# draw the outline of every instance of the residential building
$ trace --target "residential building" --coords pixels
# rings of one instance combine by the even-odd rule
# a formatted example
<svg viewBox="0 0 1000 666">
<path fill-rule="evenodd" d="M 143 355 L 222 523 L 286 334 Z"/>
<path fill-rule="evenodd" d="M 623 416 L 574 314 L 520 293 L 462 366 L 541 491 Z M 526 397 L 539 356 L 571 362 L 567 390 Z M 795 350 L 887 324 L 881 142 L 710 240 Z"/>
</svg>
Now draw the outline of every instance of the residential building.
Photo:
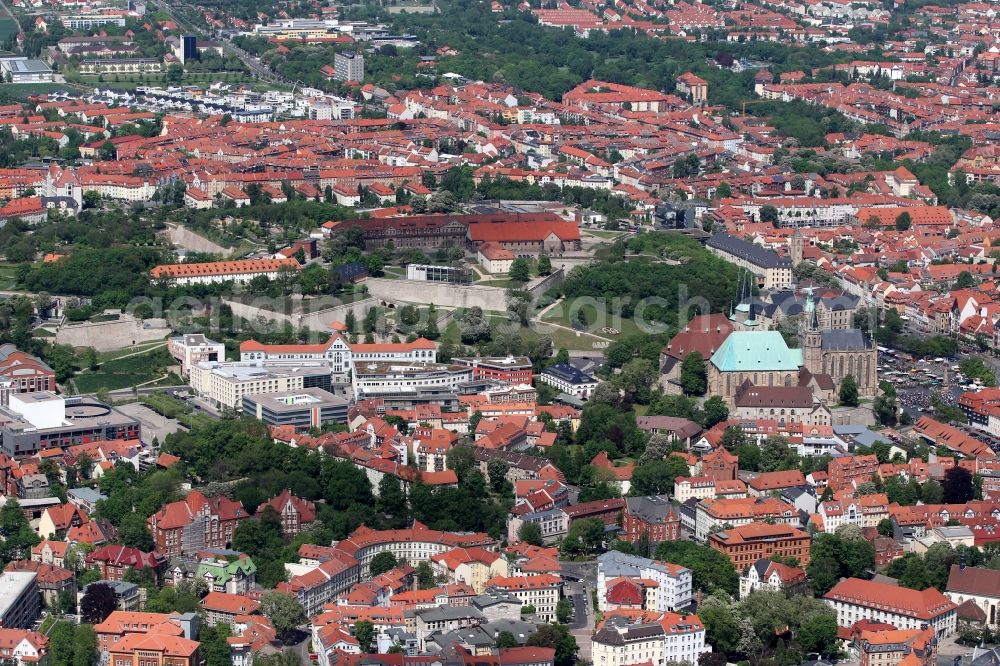
<svg viewBox="0 0 1000 666">
<path fill-rule="evenodd" d="M 205 581 L 209 591 L 223 592 L 232 595 L 244 595 L 254 588 L 256 581 L 256 566 L 252 560 L 244 555 L 238 556 L 213 555 L 207 554 L 199 562 L 195 575 L 196 579 Z"/>
<path fill-rule="evenodd" d="M 350 51 L 336 53 L 334 59 L 334 79 L 343 82 L 351 81 L 361 83 L 364 79 L 365 74 L 364 65 L 364 57 L 360 52 Z"/>
<path fill-rule="evenodd" d="M 873 476 L 877 474 L 879 465 L 877 457 L 873 454 L 836 457 L 832 459 L 828 467 L 828 485 L 835 491 L 856 486 L 872 480 Z"/>
<path fill-rule="evenodd" d="M 260 603 L 246 596 L 214 591 L 211 591 L 199 601 L 199 605 L 204 614 L 206 624 L 211 627 L 220 624 L 224 624 L 232 627 L 235 623 L 237 617 L 257 613 L 260 608 Z"/>
<path fill-rule="evenodd" d="M 561 597 L 562 581 L 561 576 L 545 573 L 535 575 L 512 577 L 497 576 L 486 581 L 485 589 L 493 593 L 510 595 L 519 599 L 523 606 L 532 606 L 535 610 L 535 617 L 542 622 L 552 622 L 556 620 L 556 605 Z"/>
<path fill-rule="evenodd" d="M 740 578 L 740 598 L 743 599 L 753 591 L 758 590 L 763 590 L 789 593 L 797 589 L 805 588 L 808 583 L 805 571 L 800 568 L 774 562 L 768 559 L 760 559 L 744 569 Z"/>
<path fill-rule="evenodd" d="M 48 637 L 38 632 L 25 629 L 9 628 L 2 628 L 0 632 L 0 660 L 6 663 L 11 663 L 15 666 L 34 666 L 47 663 L 48 647 Z"/>
<path fill-rule="evenodd" d="M 127 572 L 132 571 L 138 574 L 143 574 L 147 569 L 154 581 L 161 581 L 169 560 L 159 552 L 145 553 L 137 548 L 118 545 L 107 545 L 88 553 L 85 559 L 87 566 L 99 569 L 102 580 L 117 581 L 124 581 Z"/>
<path fill-rule="evenodd" d="M 598 557 L 597 593 L 598 597 L 598 610 L 604 611 L 607 607 L 607 597 L 609 590 L 609 582 L 618 578 L 643 579 L 654 581 L 658 585 L 657 606 L 648 610 L 665 611 L 677 611 L 685 608 L 693 602 L 692 572 L 687 568 L 677 565 L 613 551 L 609 551 Z"/>
<path fill-rule="evenodd" d="M 437 575 L 442 577 L 450 583 L 462 583 L 470 586 L 478 595 L 486 591 L 488 581 L 508 576 L 508 562 L 500 553 L 482 548 L 472 548 L 457 548 L 434 555 L 430 559 L 431 568 Z"/>
<path fill-rule="evenodd" d="M 709 534 L 708 542 L 709 546 L 727 556 L 739 572 L 760 560 L 778 556 L 797 559 L 801 566 L 808 565 L 811 539 L 808 533 L 785 524 L 753 523 L 726 529 Z"/>
<path fill-rule="evenodd" d="M 611 615 L 594 634 L 592 640 L 592 654 L 594 666 L 629 666 L 635 664 L 648 663 L 654 666 L 663 666 L 670 662 L 697 663 L 701 654 L 711 651 L 711 646 L 706 645 L 704 626 L 696 615 L 683 616 L 668 612 L 654 619 L 634 618 L 621 615 Z"/>
<path fill-rule="evenodd" d="M 926 625 L 932 626 L 938 637 L 950 636 L 956 630 L 957 606 L 934 587 L 918 591 L 886 583 L 855 578 L 849 578 L 841 581 L 824 596 L 824 600 L 836 611 L 838 626 L 851 627 L 860 620 L 866 620 L 890 624 L 900 629 L 919 629 Z"/>
<path fill-rule="evenodd" d="M 860 630 L 853 635 L 853 645 L 860 657 L 860 666 L 935 666 L 938 662 L 938 640 L 933 629 L 929 627 L 921 629 L 895 630 Z"/>
</svg>

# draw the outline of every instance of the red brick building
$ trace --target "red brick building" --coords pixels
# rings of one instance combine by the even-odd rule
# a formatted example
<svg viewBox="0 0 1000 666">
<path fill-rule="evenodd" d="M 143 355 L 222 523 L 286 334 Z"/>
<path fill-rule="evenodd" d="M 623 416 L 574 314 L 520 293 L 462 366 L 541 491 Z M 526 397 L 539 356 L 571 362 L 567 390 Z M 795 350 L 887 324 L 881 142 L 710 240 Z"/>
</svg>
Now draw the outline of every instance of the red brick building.
<svg viewBox="0 0 1000 666">
<path fill-rule="evenodd" d="M 168 564 L 167 557 L 157 552 L 146 553 L 137 548 L 118 545 L 107 545 L 88 554 L 85 559 L 87 566 L 100 569 L 102 580 L 123 581 L 127 571 L 134 570 L 141 572 L 145 569 L 149 570 L 155 581 L 159 582 Z"/>
<path fill-rule="evenodd" d="M 480 358 L 476 357 L 466 358 L 453 358 L 452 363 L 473 368 L 473 379 L 491 379 L 513 384 L 531 384 L 533 378 L 531 361 L 526 357 L 510 357 Z"/>
<path fill-rule="evenodd" d="M 18 393 L 45 391 L 55 392 L 57 388 L 54 370 L 38 358 L 18 350 L 11 344 L 0 345 L 0 377 L 6 377 L 13 382 L 12 391 Z"/>
<path fill-rule="evenodd" d="M 719 446 L 703 456 L 701 460 L 701 475 L 711 477 L 718 481 L 734 480 L 737 478 L 738 464 L 738 456 L 732 454 L 723 447 Z"/>
<path fill-rule="evenodd" d="M 796 558 L 802 567 L 808 564 L 810 553 L 810 537 L 808 533 L 787 525 L 757 522 L 716 532 L 709 535 L 708 542 L 711 547 L 727 556 L 739 572 L 761 559 L 769 559 L 774 556 Z"/>
<path fill-rule="evenodd" d="M 859 484 L 871 481 L 872 477 L 877 473 L 879 464 L 877 458 L 873 453 L 869 455 L 848 456 L 833 458 L 828 467 L 828 485 L 835 491 L 852 486 L 855 482 Z"/>
<path fill-rule="evenodd" d="M 285 489 L 277 496 L 269 500 L 260 506 L 257 511 L 257 517 L 268 507 L 272 507 L 281 519 L 283 535 L 290 537 L 308 529 L 316 519 L 316 509 L 313 503 L 293 495 L 289 489 Z"/>
<path fill-rule="evenodd" d="M 563 509 L 567 515 L 569 525 L 578 520 L 593 518 L 598 518 L 608 525 L 616 524 L 625 506 L 625 500 L 618 498 L 599 500 L 581 503 Z"/>
<path fill-rule="evenodd" d="M 197 491 L 193 491 L 183 500 L 167 504 L 147 520 L 157 551 L 168 556 L 195 553 L 206 548 L 224 548 L 229 546 L 237 525 L 248 516 L 241 503 L 222 497 L 209 498 Z"/>
<path fill-rule="evenodd" d="M 680 539 L 680 517 L 672 505 L 665 497 L 656 496 L 626 498 L 622 518 L 622 530 L 618 538 L 631 543 L 637 543 L 645 534 L 651 543 L 658 543 Z"/>
</svg>

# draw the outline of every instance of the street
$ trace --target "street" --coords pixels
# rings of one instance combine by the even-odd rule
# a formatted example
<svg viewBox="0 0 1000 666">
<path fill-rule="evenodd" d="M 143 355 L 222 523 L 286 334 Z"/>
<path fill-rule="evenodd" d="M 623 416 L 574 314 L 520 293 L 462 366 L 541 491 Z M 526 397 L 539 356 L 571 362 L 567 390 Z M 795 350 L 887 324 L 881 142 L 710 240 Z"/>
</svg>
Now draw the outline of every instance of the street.
<svg viewBox="0 0 1000 666">
<path fill-rule="evenodd" d="M 590 662 L 592 650 L 591 637 L 595 623 L 596 609 L 592 607 L 592 591 L 596 589 L 597 583 L 597 571 L 595 562 L 584 562 L 582 563 L 562 563 L 563 573 L 568 582 L 564 586 L 565 594 L 573 603 L 574 613 L 573 620 L 569 623 L 570 632 L 576 640 L 579 648 L 578 660 Z"/>
</svg>

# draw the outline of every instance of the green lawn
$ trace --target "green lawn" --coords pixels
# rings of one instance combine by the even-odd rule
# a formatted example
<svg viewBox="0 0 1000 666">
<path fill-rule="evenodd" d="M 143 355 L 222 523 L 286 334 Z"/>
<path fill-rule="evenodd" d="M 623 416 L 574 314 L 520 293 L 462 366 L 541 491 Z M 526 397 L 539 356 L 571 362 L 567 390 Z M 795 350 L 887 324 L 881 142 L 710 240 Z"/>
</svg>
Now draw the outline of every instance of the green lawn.
<svg viewBox="0 0 1000 666">
<path fill-rule="evenodd" d="M 634 320 L 630 319 L 619 318 L 607 312 L 601 313 L 600 317 L 590 308 L 584 308 L 589 320 L 603 323 L 588 326 L 587 330 L 600 337 L 615 340 L 631 335 L 641 333 Z M 566 307 L 565 302 L 551 310 L 542 318 L 542 322 L 549 322 L 573 328 L 570 308 Z M 603 331 L 604 327 L 616 329 L 617 333 Z M 576 309 L 572 309 L 572 314 L 576 315 Z"/>
<path fill-rule="evenodd" d="M 164 346 L 165 343 L 161 341 L 153 341 L 113 351 L 105 352 L 99 352 L 97 356 L 99 363 L 105 363 L 109 361 L 113 361 L 127 355 L 142 351 L 148 351 L 160 346 Z"/>
<path fill-rule="evenodd" d="M 100 389 L 114 390 L 127 388 L 155 380 L 166 373 L 166 368 L 174 362 L 163 346 L 142 354 L 102 362 L 97 370 L 82 372 L 76 375 L 75 382 L 79 393 L 93 393 Z"/>
<path fill-rule="evenodd" d="M 0 21 L 0 41 L 5 41 L 18 33 L 18 29 L 17 22 L 10 16 L 8 12 L 4 12 Z"/>
<path fill-rule="evenodd" d="M 0 85 L 0 94 L 14 100 L 24 101 L 30 96 L 64 91 L 75 92 L 75 89 L 67 87 L 66 85 L 54 83 L 28 83 L 20 84 L 6 83 Z M 0 19 L 0 31 L 3 31 L 3 19 Z"/>
<path fill-rule="evenodd" d="M 16 284 L 15 275 L 16 265 L 6 264 L 0 264 L 0 289 L 7 290 L 11 290 L 15 288 Z"/>
</svg>

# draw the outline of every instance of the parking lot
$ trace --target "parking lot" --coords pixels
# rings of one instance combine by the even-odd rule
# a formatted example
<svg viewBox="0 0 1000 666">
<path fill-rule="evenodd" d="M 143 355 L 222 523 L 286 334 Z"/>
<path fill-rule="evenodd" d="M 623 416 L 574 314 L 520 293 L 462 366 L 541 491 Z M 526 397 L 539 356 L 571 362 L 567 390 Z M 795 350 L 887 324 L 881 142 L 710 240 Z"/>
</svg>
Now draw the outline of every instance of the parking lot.
<svg viewBox="0 0 1000 666">
<path fill-rule="evenodd" d="M 155 437 L 161 444 L 167 435 L 182 429 L 179 423 L 175 420 L 163 417 L 141 403 L 136 402 L 121 405 L 116 407 L 121 412 L 138 420 L 141 425 L 141 439 L 144 444 L 150 445 Z"/>
</svg>

